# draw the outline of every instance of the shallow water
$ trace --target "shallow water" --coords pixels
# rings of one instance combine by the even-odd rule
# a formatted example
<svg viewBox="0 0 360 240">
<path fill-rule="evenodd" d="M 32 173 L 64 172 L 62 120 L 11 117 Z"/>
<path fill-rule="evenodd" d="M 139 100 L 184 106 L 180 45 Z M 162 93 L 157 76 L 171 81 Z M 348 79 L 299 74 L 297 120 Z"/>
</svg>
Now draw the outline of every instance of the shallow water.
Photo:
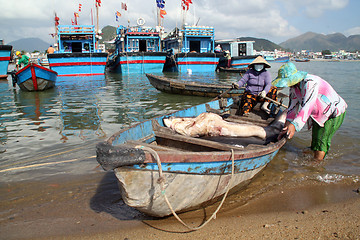
<svg viewBox="0 0 360 240">
<path fill-rule="evenodd" d="M 75 177 L 96 173 L 103 174 L 103 170 L 97 166 L 95 155 L 95 144 L 111 136 L 115 132 L 136 122 L 208 101 L 211 98 L 195 97 L 161 93 L 151 86 L 144 74 L 123 75 L 106 73 L 105 78 L 88 78 L 58 79 L 56 88 L 42 92 L 25 92 L 12 87 L 10 75 L 7 81 L 0 81 L 0 186 L 22 181 L 29 183 L 35 181 L 43 181 L 53 177 L 66 179 L 70 176 Z M 319 164 L 312 161 L 312 155 L 305 152 L 311 141 L 311 132 L 306 130 L 300 132 L 281 149 L 276 157 L 265 170 L 242 195 L 245 200 L 256 194 L 269 190 L 274 186 L 294 184 L 311 181 L 326 183 L 350 183 L 359 182 L 360 174 L 359 126 L 360 108 L 358 101 L 360 90 L 359 76 L 360 72 L 360 62 L 328 62 L 313 61 L 305 63 L 295 63 L 299 69 L 322 77 L 330 83 L 349 105 L 344 123 L 333 138 L 332 147 L 325 161 Z M 180 77 L 190 81 L 199 81 L 213 83 L 231 83 L 239 79 L 239 75 L 234 73 L 181 74 L 169 73 L 165 76 L 176 78 Z M 281 64 L 272 62 L 271 74 L 274 79 Z M 289 90 L 284 89 L 284 94 Z"/>
</svg>

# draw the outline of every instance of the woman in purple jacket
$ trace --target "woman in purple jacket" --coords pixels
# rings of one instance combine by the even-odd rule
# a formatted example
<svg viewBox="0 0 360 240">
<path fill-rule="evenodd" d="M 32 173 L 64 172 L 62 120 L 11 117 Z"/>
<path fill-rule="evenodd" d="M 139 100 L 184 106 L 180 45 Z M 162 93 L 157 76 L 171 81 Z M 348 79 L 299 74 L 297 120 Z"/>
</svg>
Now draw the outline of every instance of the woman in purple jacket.
<svg viewBox="0 0 360 240">
<path fill-rule="evenodd" d="M 235 88 L 240 88 L 246 84 L 245 91 L 241 99 L 239 107 L 235 115 L 248 115 L 255 105 L 259 102 L 263 102 L 261 109 L 265 111 L 268 114 L 270 114 L 270 110 L 268 108 L 269 100 L 265 100 L 264 97 L 266 96 L 276 101 L 277 101 L 277 88 L 271 85 L 272 80 L 270 74 L 266 69 L 271 67 L 269 63 L 262 57 L 258 56 L 254 61 L 249 64 L 249 69 L 244 75 L 237 83 L 233 83 Z"/>
</svg>

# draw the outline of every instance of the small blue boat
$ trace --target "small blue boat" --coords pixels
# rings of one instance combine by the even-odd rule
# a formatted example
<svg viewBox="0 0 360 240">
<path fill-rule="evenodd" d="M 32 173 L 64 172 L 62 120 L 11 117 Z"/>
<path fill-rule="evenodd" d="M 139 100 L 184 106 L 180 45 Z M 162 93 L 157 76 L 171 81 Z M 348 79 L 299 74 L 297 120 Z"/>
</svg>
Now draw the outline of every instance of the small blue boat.
<svg viewBox="0 0 360 240">
<path fill-rule="evenodd" d="M 153 118 L 121 130 L 113 135 L 105 142 L 97 144 L 97 160 L 105 170 L 113 170 L 119 182 L 122 198 L 126 204 L 152 216 L 161 217 L 166 216 L 172 213 L 164 197 L 165 193 L 174 211 L 181 212 L 197 208 L 215 200 L 225 194 L 229 190 L 246 185 L 253 177 L 266 167 L 285 143 L 287 138 L 277 139 L 278 133 L 282 128 L 282 124 L 274 135 L 264 140 L 253 137 L 193 137 L 182 135 L 167 127 L 164 122 L 170 117 L 194 117 L 206 112 L 217 113 L 232 125 L 240 122 L 260 126 L 274 126 L 270 122 L 275 119 L 269 118 L 265 120 L 256 114 L 255 110 L 247 117 L 234 116 L 233 98 L 216 100 L 174 112 L 170 114 Z"/>
<path fill-rule="evenodd" d="M 115 40 L 116 49 L 114 54 L 110 55 L 107 63 L 107 67 L 110 71 L 122 73 L 162 73 L 167 53 L 161 51 L 160 29 L 147 27 L 141 25 L 142 21 L 138 21 L 140 25 L 132 27 L 119 26 L 117 29 L 117 36 Z"/>
<path fill-rule="evenodd" d="M 165 37 L 163 41 L 165 46 L 165 50 L 169 52 L 169 55 L 164 66 L 164 71 L 175 72 L 208 72 L 215 71 L 218 64 L 219 60 L 223 55 L 223 53 L 214 53 L 214 41 L 215 31 L 213 27 L 199 26 L 188 26 L 186 25 L 181 29 L 176 28 Z"/>
<path fill-rule="evenodd" d="M 274 61 L 277 62 L 282 63 L 286 63 L 290 61 L 290 57 L 288 56 L 284 57 L 280 57 L 275 59 Z"/>
<path fill-rule="evenodd" d="M 57 45 L 58 49 L 55 53 L 47 55 L 50 69 L 57 72 L 59 77 L 88 76 L 93 76 L 100 75 L 104 76 L 105 72 L 105 67 L 107 59 L 107 53 L 101 51 L 97 46 L 95 35 L 95 25 L 59 25 L 57 29 L 58 37 L 58 41 Z"/>
<path fill-rule="evenodd" d="M 17 84 L 22 90 L 29 91 L 42 91 L 54 87 L 56 82 L 57 77 L 57 73 L 47 68 L 41 66 L 34 63 L 29 63 L 29 64 L 15 73 L 15 72 L 12 73 L 13 85 Z"/>
<path fill-rule="evenodd" d="M 9 63 L 11 59 L 11 55 L 12 47 L 11 45 L 6 45 L 0 44 L 0 79 L 5 78 L 7 78 L 8 68 Z M 0 41 L 2 41 L 1 39 Z"/>
</svg>

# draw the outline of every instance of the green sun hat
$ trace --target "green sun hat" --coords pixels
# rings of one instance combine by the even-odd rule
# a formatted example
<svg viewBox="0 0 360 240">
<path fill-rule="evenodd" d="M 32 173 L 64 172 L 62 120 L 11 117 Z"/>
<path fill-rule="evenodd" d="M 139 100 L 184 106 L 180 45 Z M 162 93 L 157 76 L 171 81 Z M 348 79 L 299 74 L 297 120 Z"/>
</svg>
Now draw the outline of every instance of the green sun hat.
<svg viewBox="0 0 360 240">
<path fill-rule="evenodd" d="M 272 81 L 272 85 L 276 87 L 289 87 L 295 85 L 301 81 L 306 77 L 307 73 L 307 72 L 302 71 L 298 71 L 296 67 L 293 63 L 289 62 L 281 66 L 278 71 L 278 76 Z"/>
</svg>

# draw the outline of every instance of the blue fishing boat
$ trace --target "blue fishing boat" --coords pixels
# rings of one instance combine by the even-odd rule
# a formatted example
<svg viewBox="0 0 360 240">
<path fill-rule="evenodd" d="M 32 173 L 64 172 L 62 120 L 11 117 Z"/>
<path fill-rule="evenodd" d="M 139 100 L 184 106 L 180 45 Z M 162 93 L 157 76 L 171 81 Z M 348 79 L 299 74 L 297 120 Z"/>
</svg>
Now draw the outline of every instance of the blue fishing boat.
<svg viewBox="0 0 360 240">
<path fill-rule="evenodd" d="M 1 44 L 4 42 L 1 40 L 0 41 L 0 79 L 5 78 L 7 78 L 8 66 L 11 59 L 11 55 L 12 47 L 11 45 L 5 45 Z"/>
<path fill-rule="evenodd" d="M 105 67 L 107 59 L 107 53 L 103 52 L 98 48 L 97 49 L 95 26 L 93 25 L 58 25 L 57 28 L 58 40 L 57 45 L 58 49 L 55 53 L 47 55 L 50 69 L 58 73 L 58 77 L 87 76 L 94 76 L 99 75 L 104 76 L 105 72 Z"/>
<path fill-rule="evenodd" d="M 231 61 L 230 68 L 238 68 L 243 69 L 248 67 L 248 65 L 259 55 L 254 55 L 254 51 L 253 46 L 254 41 L 242 41 L 238 39 L 231 39 L 229 40 L 218 40 L 217 39 L 216 44 L 220 45 L 223 51 L 227 51 L 229 52 L 231 57 Z M 219 64 L 222 61 L 220 60 Z"/>
<path fill-rule="evenodd" d="M 258 126 L 275 126 L 274 123 L 280 122 L 273 118 L 263 119 L 254 110 L 249 117 L 233 116 L 236 109 L 232 98 L 215 100 L 141 122 L 117 132 L 106 141 L 97 145 L 97 160 L 105 170 L 113 170 L 119 182 L 122 198 L 126 204 L 152 216 L 160 217 L 197 208 L 226 195 L 229 190 L 246 185 L 253 177 L 265 168 L 285 143 L 286 139 L 277 140 L 278 134 L 282 128 L 286 113 L 280 114 L 283 121 L 277 128 L 273 135 L 265 139 L 260 139 L 253 137 L 229 137 L 217 136 L 193 137 L 180 134 L 168 127 L 166 121 L 174 117 L 181 117 L 184 122 L 188 118 L 200 115 L 204 113 L 219 114 L 220 121 L 227 122 L 232 126 L 240 122 Z"/>
<path fill-rule="evenodd" d="M 214 52 L 214 41 L 215 31 L 213 27 L 201 26 L 190 26 L 186 25 L 181 29 L 176 28 L 165 37 L 163 41 L 164 42 L 165 50 L 169 53 L 164 66 L 164 71 L 177 72 L 204 72 L 215 71 L 218 64 L 219 60 L 224 54 Z"/>
<path fill-rule="evenodd" d="M 276 62 L 282 63 L 286 63 L 290 61 L 290 57 L 288 56 L 284 56 L 286 57 L 279 57 L 274 60 Z"/>
<path fill-rule="evenodd" d="M 29 91 L 42 91 L 54 87 L 56 82 L 57 76 L 56 72 L 49 69 L 36 64 L 30 62 L 28 65 L 16 72 L 12 72 L 13 85 L 17 84 L 22 90 Z"/>
<path fill-rule="evenodd" d="M 109 58 L 107 64 L 107 68 L 111 71 L 123 73 L 162 73 L 167 53 L 161 51 L 161 48 L 160 27 L 154 28 L 143 26 L 144 22 L 143 18 L 138 18 L 138 26 L 131 27 L 119 26 L 117 29 L 117 36 L 115 40 L 116 50 Z"/>
</svg>

